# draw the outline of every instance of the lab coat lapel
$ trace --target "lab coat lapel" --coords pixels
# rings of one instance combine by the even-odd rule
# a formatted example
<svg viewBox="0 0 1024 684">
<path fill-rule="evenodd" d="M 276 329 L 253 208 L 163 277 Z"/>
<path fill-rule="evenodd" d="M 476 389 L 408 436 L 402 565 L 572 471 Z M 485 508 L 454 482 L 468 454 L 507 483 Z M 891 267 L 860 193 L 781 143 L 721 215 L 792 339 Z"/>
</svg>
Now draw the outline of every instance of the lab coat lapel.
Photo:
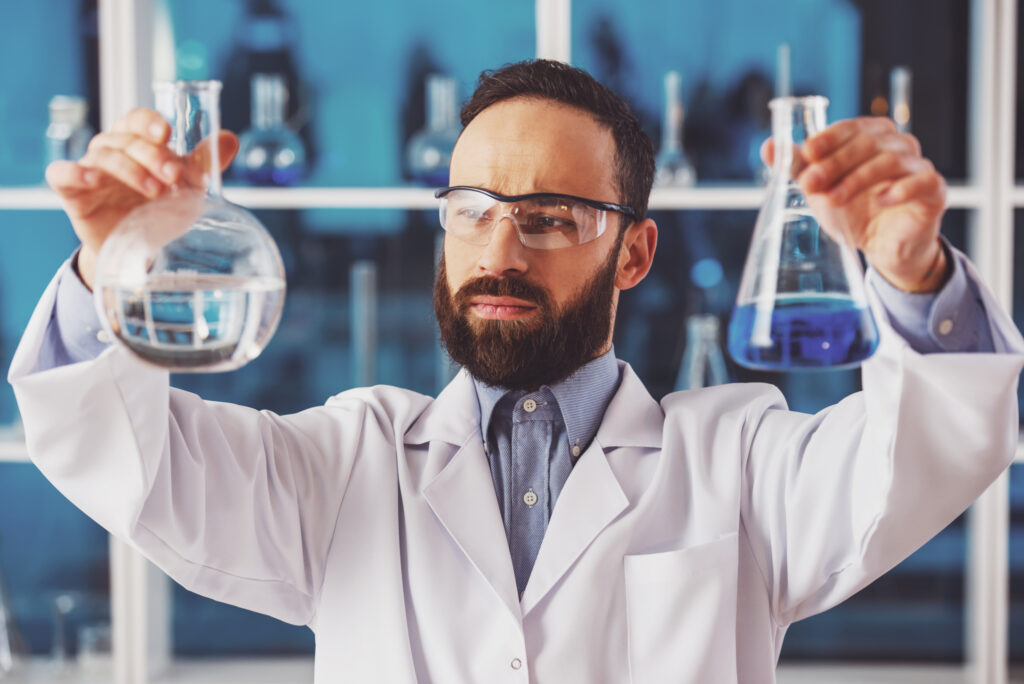
<svg viewBox="0 0 1024 684">
<path fill-rule="evenodd" d="M 521 601 L 524 616 L 532 609 L 565 574 L 589 545 L 628 505 L 628 500 L 611 470 L 603 450 L 596 440 L 579 459 L 558 498 Z"/>
<path fill-rule="evenodd" d="M 629 500 L 609 463 L 606 450 L 622 447 L 649 449 L 660 448 L 664 413 L 628 365 L 620 361 L 622 381 L 607 410 L 593 442 L 577 461 L 558 498 L 521 601 L 524 616 L 537 605 L 551 589 L 561 579 L 601 532 L 629 506 Z"/>
<path fill-rule="evenodd" d="M 461 436 L 463 442 L 456 452 L 424 489 L 423 494 L 429 506 L 451 536 L 518 622 L 521 615 L 512 561 L 494 489 L 492 476 L 479 432 L 479 408 L 471 379 L 463 372 L 442 393 L 430 408 L 429 415 L 406 436 L 414 441 L 429 440 L 428 458 L 444 458 Z"/>
</svg>

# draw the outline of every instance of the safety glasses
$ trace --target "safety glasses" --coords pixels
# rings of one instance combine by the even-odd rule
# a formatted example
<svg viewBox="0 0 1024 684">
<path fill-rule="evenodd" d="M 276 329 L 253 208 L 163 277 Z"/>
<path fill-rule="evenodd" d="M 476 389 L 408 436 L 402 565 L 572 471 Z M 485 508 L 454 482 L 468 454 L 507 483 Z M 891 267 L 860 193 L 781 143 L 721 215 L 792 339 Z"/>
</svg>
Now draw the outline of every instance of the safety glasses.
<svg viewBox="0 0 1024 684">
<path fill-rule="evenodd" d="M 440 222 L 443 229 L 463 241 L 475 245 L 488 245 L 494 229 L 502 219 L 509 218 L 515 226 L 519 239 L 524 246 L 535 249 L 557 249 L 581 245 L 599 238 L 606 230 L 610 213 L 620 213 L 635 221 L 636 215 L 632 209 L 621 205 L 554 193 L 536 193 L 508 196 L 469 186 L 454 186 L 438 190 L 434 195 L 440 199 Z"/>
</svg>

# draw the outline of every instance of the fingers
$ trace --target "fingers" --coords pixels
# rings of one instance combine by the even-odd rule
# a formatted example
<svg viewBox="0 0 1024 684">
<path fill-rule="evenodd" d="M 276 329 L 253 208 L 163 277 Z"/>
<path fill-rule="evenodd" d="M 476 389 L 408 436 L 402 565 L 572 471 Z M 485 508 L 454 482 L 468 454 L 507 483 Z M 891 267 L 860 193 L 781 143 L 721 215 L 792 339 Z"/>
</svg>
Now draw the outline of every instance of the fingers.
<svg viewBox="0 0 1024 684">
<path fill-rule="evenodd" d="M 158 197 L 166 186 L 163 182 L 148 171 L 146 167 L 127 154 L 123 149 L 112 147 L 99 146 L 89 151 L 81 163 L 84 166 L 101 171 L 134 191 L 151 199 Z"/>
<path fill-rule="evenodd" d="M 916 200 L 920 200 L 944 208 L 946 201 L 946 184 L 944 178 L 932 169 L 906 176 L 894 183 L 876 199 L 880 205 L 890 206 Z"/>
<path fill-rule="evenodd" d="M 894 132 L 878 134 L 860 134 L 852 137 L 826 157 L 820 158 L 804 170 L 800 179 L 807 192 L 814 193 L 827 191 L 831 188 L 841 188 L 841 181 L 856 169 L 876 157 L 888 154 L 907 157 L 909 159 L 920 158 L 920 145 L 914 137 L 906 134 Z"/>
<path fill-rule="evenodd" d="M 760 155 L 762 160 L 765 165 L 771 167 L 774 163 L 774 143 L 772 138 L 767 138 L 762 144 L 760 150 Z"/>
<path fill-rule="evenodd" d="M 896 180 L 915 173 L 933 171 L 933 167 L 929 161 L 921 157 L 886 152 L 872 157 L 845 176 L 841 182 L 827 192 L 828 201 L 834 206 L 841 205 L 862 192 L 883 182 Z"/>
<path fill-rule="evenodd" d="M 46 180 L 50 187 L 61 194 L 94 188 L 99 180 L 99 172 L 95 170 L 84 167 L 77 163 L 69 161 L 55 161 L 47 166 L 45 174 Z"/>
<path fill-rule="evenodd" d="M 112 132 L 132 134 L 149 140 L 155 144 L 164 145 L 170 134 L 170 126 L 158 113 L 152 110 L 137 108 L 118 120 L 112 127 Z"/>
<path fill-rule="evenodd" d="M 164 183 L 173 184 L 177 179 L 181 170 L 181 163 L 171 150 L 163 145 L 133 134 L 112 132 L 95 136 L 90 143 L 87 158 L 100 153 L 104 148 L 124 154 L 144 168 L 155 178 Z"/>
<path fill-rule="evenodd" d="M 860 117 L 841 121 L 828 127 L 808 140 L 804 145 L 803 154 L 811 162 L 816 162 L 833 153 L 840 147 L 859 135 L 867 135 L 872 136 L 898 133 L 895 123 L 887 117 Z"/>
</svg>

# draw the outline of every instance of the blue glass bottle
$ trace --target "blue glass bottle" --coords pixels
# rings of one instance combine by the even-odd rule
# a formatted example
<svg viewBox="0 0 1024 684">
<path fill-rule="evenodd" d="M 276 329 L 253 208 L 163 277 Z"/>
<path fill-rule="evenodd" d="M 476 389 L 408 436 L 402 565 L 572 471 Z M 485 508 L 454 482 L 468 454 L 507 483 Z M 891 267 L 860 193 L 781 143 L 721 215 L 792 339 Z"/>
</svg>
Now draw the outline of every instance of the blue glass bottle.
<svg viewBox="0 0 1024 684">
<path fill-rule="evenodd" d="M 728 333 L 728 349 L 737 364 L 763 370 L 832 369 L 855 367 L 874 353 L 878 343 L 878 333 L 867 302 L 860 263 L 853 249 L 821 227 L 794 179 L 806 164 L 800 152 L 800 144 L 825 127 L 825 97 L 778 97 L 771 102 L 775 156 L 771 180 L 756 223 Z"/>
<path fill-rule="evenodd" d="M 256 73 L 251 78 L 252 127 L 242 133 L 240 137 L 240 148 L 233 166 L 235 175 L 255 185 L 292 185 L 305 176 L 307 170 L 305 147 L 300 137 L 286 125 L 284 120 L 287 104 L 288 92 L 283 75 Z"/>
<path fill-rule="evenodd" d="M 427 125 L 410 138 L 406 150 L 407 162 L 410 173 L 416 181 L 432 187 L 444 187 L 448 185 L 451 154 L 461 129 L 457 120 L 456 84 L 453 78 L 432 73 L 427 80 Z"/>
<path fill-rule="evenodd" d="M 696 184 L 696 173 L 682 146 L 683 135 L 684 111 L 681 89 L 681 77 L 678 71 L 669 71 L 665 75 L 664 82 L 665 108 L 663 118 L 662 141 L 656 157 L 656 169 L 654 183 L 655 187 L 688 187 Z"/>
<path fill-rule="evenodd" d="M 46 130 L 46 163 L 61 160 L 77 161 L 85 155 L 89 143 L 94 133 L 87 123 L 88 104 L 85 98 L 72 96 L 56 95 L 49 101 L 49 124 Z"/>
</svg>

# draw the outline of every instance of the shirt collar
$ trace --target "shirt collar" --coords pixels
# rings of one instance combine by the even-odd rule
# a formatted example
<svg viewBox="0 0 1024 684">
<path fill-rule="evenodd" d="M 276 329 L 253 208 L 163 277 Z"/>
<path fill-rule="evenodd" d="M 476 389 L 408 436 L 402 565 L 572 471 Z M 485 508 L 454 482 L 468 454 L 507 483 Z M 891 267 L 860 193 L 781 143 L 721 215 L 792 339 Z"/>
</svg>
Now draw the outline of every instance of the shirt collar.
<svg viewBox="0 0 1024 684">
<path fill-rule="evenodd" d="M 606 353 L 592 360 L 558 383 L 542 386 L 550 390 L 554 396 L 562 415 L 570 445 L 578 445 L 584 451 L 595 435 L 607 408 L 620 383 L 620 374 L 613 348 Z M 489 386 L 473 377 L 480 408 L 480 427 L 482 440 L 486 443 L 486 437 L 495 408 L 501 399 L 514 391 L 501 387 Z M 524 392 L 514 392 L 518 395 L 529 394 Z"/>
</svg>

